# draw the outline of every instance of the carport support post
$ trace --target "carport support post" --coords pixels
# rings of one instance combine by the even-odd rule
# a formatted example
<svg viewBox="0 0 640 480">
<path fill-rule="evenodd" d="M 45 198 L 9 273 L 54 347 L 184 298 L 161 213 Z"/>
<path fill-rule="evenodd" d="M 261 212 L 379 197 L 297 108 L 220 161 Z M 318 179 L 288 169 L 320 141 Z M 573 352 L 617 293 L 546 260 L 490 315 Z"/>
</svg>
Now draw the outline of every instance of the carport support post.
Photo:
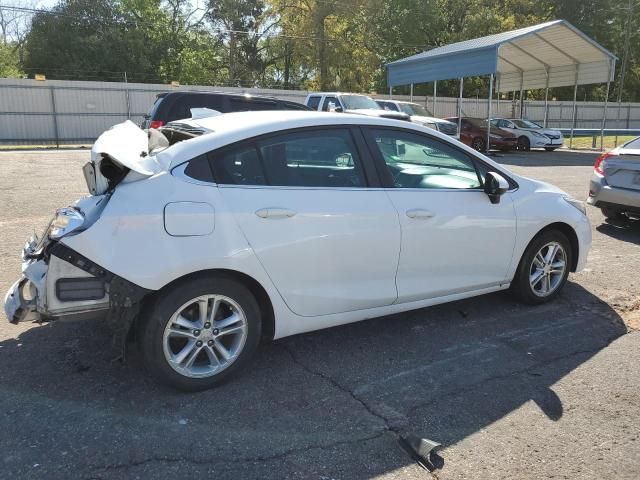
<svg viewBox="0 0 640 480">
<path fill-rule="evenodd" d="M 410 85 L 410 101 L 413 102 L 413 85 L 414 87 L 413 83 L 411 84 Z"/>
<path fill-rule="evenodd" d="M 577 106 L 577 100 L 578 78 L 578 63 L 575 66 L 575 79 L 574 88 L 573 103 L 572 116 L 570 136 L 570 142 L 569 147 L 572 148 L 574 132 L 576 122 Z"/>
<path fill-rule="evenodd" d="M 546 71 L 547 75 L 546 78 L 545 93 L 544 114 L 544 120 L 543 124 L 545 128 L 547 128 L 548 120 L 548 97 L 549 85 L 550 77 L 549 70 L 547 67 Z"/>
<path fill-rule="evenodd" d="M 460 80 L 459 96 L 458 103 L 458 133 L 460 136 L 461 132 L 462 109 L 463 82 L 463 77 L 461 77 Z"/>
<path fill-rule="evenodd" d="M 391 85 L 389 88 L 389 98 L 391 101 L 392 97 L 392 91 L 393 87 Z"/>
<path fill-rule="evenodd" d="M 609 93 L 610 89 L 611 67 L 611 61 L 610 63 L 608 73 L 608 78 L 606 90 L 605 99 L 603 110 L 603 117 L 601 126 L 600 145 L 601 152 L 604 148 L 604 130 L 606 125 L 606 121 L 608 102 Z"/>
<path fill-rule="evenodd" d="M 434 81 L 433 90 L 433 106 L 432 113 L 435 118 L 436 116 L 436 105 L 437 85 L 437 81 Z"/>
<path fill-rule="evenodd" d="M 519 116 L 521 120 L 523 116 L 523 96 L 524 76 L 524 71 L 521 71 L 521 78 L 519 96 Z"/>
<path fill-rule="evenodd" d="M 487 135 L 486 152 L 489 153 L 490 147 L 490 136 L 492 111 L 493 95 L 493 90 L 494 74 L 491 74 L 490 77 L 489 91 L 488 106 L 488 116 Z"/>
</svg>

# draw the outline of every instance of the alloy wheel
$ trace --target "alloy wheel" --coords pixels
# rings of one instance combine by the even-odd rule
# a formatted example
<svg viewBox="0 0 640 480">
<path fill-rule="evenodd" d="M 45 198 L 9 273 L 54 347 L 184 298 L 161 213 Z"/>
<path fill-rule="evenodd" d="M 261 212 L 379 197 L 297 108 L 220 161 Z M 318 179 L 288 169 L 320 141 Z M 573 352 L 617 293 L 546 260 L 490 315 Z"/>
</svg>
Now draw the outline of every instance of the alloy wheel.
<svg viewBox="0 0 640 480">
<path fill-rule="evenodd" d="M 165 359 L 172 368 L 181 375 L 191 378 L 209 377 L 217 374 L 231 365 L 241 353 L 247 339 L 248 329 L 246 316 L 238 304 L 231 298 L 220 295 L 205 295 L 193 299 L 185 303 L 172 315 L 165 328 L 163 336 L 163 348 Z"/>
<path fill-rule="evenodd" d="M 546 244 L 536 253 L 531 264 L 529 272 L 529 282 L 533 293 L 539 297 L 545 297 L 551 295 L 561 285 L 567 266 L 567 258 L 565 250 L 559 242 L 551 242 Z"/>
</svg>

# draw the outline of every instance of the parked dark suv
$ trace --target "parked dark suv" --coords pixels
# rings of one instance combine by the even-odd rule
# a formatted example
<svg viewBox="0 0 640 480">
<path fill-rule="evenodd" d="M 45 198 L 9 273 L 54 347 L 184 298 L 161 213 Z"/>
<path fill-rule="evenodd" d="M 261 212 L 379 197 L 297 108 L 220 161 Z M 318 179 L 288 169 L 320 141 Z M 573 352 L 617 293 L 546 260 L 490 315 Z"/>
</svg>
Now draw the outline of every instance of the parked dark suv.
<svg viewBox="0 0 640 480">
<path fill-rule="evenodd" d="M 150 113 L 142 123 L 141 128 L 158 128 L 169 122 L 181 119 L 191 118 L 190 108 L 208 108 L 224 113 L 244 111 L 275 110 L 311 110 L 304 105 L 296 102 L 267 97 L 244 94 L 235 94 L 216 92 L 177 91 L 158 94 Z"/>
</svg>

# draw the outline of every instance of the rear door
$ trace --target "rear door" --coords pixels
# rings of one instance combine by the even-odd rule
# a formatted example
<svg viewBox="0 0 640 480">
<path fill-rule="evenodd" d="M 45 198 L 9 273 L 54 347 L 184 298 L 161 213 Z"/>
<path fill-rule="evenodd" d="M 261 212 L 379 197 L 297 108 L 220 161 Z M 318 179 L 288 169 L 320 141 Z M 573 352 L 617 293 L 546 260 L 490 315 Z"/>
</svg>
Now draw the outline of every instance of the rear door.
<svg viewBox="0 0 640 480">
<path fill-rule="evenodd" d="M 356 146 L 362 139 L 358 130 L 322 127 L 300 129 L 273 135 L 212 152 L 210 157 L 216 181 L 228 207 L 233 213 L 252 248 L 290 309 L 300 316 L 317 316 L 378 307 L 393 303 L 397 297 L 395 278 L 400 248 L 400 232 L 397 213 L 383 189 L 370 187 L 375 179 L 375 170 Z"/>
</svg>

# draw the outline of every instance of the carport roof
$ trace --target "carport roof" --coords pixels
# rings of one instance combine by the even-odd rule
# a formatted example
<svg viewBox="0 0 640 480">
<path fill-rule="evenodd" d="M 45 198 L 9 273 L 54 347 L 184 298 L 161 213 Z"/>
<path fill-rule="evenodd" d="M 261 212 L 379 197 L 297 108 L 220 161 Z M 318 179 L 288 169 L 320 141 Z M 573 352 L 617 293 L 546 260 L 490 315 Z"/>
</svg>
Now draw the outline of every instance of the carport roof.
<svg viewBox="0 0 640 480">
<path fill-rule="evenodd" d="M 578 84 L 604 83 L 613 79 L 615 64 L 617 57 L 565 20 L 557 20 L 503 33 L 455 43 L 440 47 L 387 64 L 388 85 L 395 86 L 480 75 L 497 74 L 500 91 L 512 91 L 522 89 L 543 88 L 547 87 L 547 74 L 549 87 L 570 86 L 576 82 L 576 70 Z"/>
</svg>

